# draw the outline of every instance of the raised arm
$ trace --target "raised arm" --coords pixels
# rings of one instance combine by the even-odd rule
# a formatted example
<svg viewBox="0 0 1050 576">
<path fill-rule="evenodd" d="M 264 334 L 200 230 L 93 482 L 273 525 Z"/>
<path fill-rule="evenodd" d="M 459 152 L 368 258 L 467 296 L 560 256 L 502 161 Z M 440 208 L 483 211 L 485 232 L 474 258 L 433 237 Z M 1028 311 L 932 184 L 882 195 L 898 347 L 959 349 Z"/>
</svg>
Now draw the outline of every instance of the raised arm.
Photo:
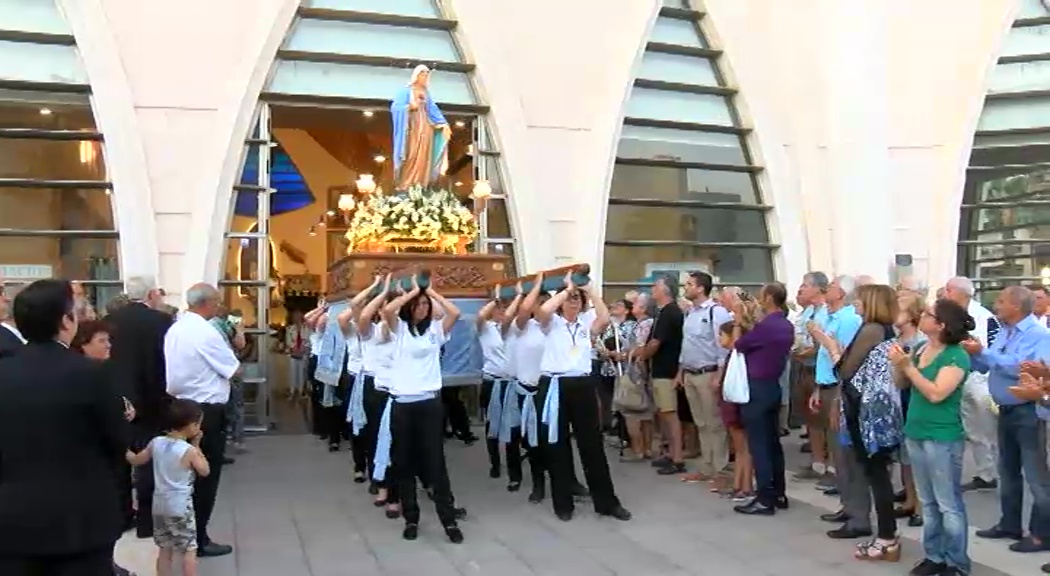
<svg viewBox="0 0 1050 576">
<path fill-rule="evenodd" d="M 450 334 L 454 325 L 461 313 L 459 309 L 450 301 L 435 290 L 432 285 L 427 288 L 426 294 L 433 300 L 437 302 L 444 311 L 444 315 L 441 319 L 443 332 L 446 336 Z"/>
<path fill-rule="evenodd" d="M 382 309 L 382 314 L 383 322 L 389 334 L 395 332 L 398 322 L 398 313 L 402 307 L 418 295 L 421 291 L 415 275 L 412 275 L 412 289 L 395 298 Z"/>
<path fill-rule="evenodd" d="M 505 337 L 508 332 L 517 315 L 518 310 L 521 306 L 523 296 L 521 283 L 519 282 L 517 286 L 517 291 L 515 296 L 507 308 L 503 317 L 503 320 L 500 327 L 502 333 Z"/>
<path fill-rule="evenodd" d="M 610 321 L 610 315 L 607 307 L 602 298 L 593 291 L 594 282 L 585 285 L 580 288 L 586 294 L 594 309 L 596 316 L 591 328 L 591 335 L 594 337 L 600 336 L 608 326 Z"/>
<path fill-rule="evenodd" d="M 494 311 L 498 303 L 495 299 L 492 299 L 487 302 L 479 311 L 476 317 L 476 322 L 475 327 L 480 332 L 486 322 L 488 322 L 492 317 Z"/>
<path fill-rule="evenodd" d="M 519 329 L 524 329 L 533 312 L 539 297 L 542 288 L 543 276 L 543 272 L 537 274 L 534 284 L 526 297 L 519 307 L 515 317 L 515 321 Z"/>
<path fill-rule="evenodd" d="M 369 301 L 356 317 L 357 330 L 359 335 L 365 335 L 370 334 L 372 324 L 372 320 L 380 310 L 389 292 L 390 284 L 390 274 L 387 274 L 383 280 L 382 287 L 379 293 Z M 378 275 L 375 280 L 378 282 L 380 277 Z"/>
<path fill-rule="evenodd" d="M 306 313 L 303 318 L 304 322 L 311 330 L 315 329 L 316 324 L 327 308 L 327 304 L 323 298 L 319 300 L 318 306 Z"/>
<path fill-rule="evenodd" d="M 536 312 L 537 319 L 543 329 L 546 330 L 552 317 L 560 308 L 568 298 L 570 294 L 575 288 L 572 278 L 572 272 L 570 271 L 565 276 L 565 285 L 564 289 L 558 292 L 549 300 L 542 305 Z"/>
<path fill-rule="evenodd" d="M 341 332 L 345 335 L 349 335 L 352 329 L 355 328 L 357 312 L 366 301 L 369 295 L 379 283 L 380 279 L 377 275 L 370 285 L 353 297 L 350 301 L 347 308 L 338 314 L 337 321 Z"/>
</svg>

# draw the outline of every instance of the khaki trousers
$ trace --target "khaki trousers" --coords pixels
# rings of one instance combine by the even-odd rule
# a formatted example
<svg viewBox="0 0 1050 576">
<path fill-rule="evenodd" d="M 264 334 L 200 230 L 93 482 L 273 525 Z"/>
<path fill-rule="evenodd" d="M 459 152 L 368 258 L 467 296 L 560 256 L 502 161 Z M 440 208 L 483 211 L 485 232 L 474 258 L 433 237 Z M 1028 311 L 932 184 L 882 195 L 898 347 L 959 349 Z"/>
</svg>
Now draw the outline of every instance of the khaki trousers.
<svg viewBox="0 0 1050 576">
<path fill-rule="evenodd" d="M 699 374 L 684 373 L 683 382 L 684 390 L 699 436 L 701 453 L 699 465 L 699 473 L 710 476 L 721 472 L 728 466 L 728 444 L 727 433 L 722 419 L 718 401 L 720 392 L 715 386 L 717 371 Z"/>
</svg>

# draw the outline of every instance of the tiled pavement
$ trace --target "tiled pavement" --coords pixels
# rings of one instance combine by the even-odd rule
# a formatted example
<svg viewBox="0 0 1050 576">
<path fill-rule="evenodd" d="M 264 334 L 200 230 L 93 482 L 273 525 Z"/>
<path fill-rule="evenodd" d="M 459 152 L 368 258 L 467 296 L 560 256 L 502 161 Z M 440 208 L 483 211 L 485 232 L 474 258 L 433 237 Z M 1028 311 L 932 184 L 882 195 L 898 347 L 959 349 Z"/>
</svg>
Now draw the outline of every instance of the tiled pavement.
<svg viewBox="0 0 1050 576">
<path fill-rule="evenodd" d="M 307 435 L 271 435 L 250 440 L 252 452 L 224 471 L 220 499 L 212 532 L 216 541 L 232 543 L 237 551 L 230 557 L 201 560 L 202 576 L 253 576 L 480 575 L 665 576 L 741 574 L 757 575 L 902 575 L 918 559 L 919 547 L 914 541 L 905 542 L 905 557 L 900 564 L 871 564 L 852 561 L 850 543 L 829 541 L 822 533 L 829 527 L 816 518 L 835 504 L 807 484 L 791 483 L 792 509 L 773 518 L 748 518 L 734 514 L 729 503 L 696 486 L 656 476 L 647 465 L 612 463 L 618 493 L 636 518 L 628 523 L 596 518 L 586 504 L 570 524 L 554 519 L 548 505 L 532 506 L 525 502 L 525 492 L 506 493 L 503 480 L 488 479 L 483 444 L 468 448 L 455 441 L 446 448 L 458 503 L 468 508 L 468 519 L 462 523 L 467 542 L 457 546 L 447 542 L 425 497 L 421 538 L 413 543 L 400 539 L 401 522 L 385 520 L 362 485 L 351 484 L 349 453 L 329 454 L 323 444 Z M 971 541 L 975 560 L 998 567 L 978 566 L 975 575 L 1037 574 L 1040 562 L 1050 562 L 1050 556 L 1024 557 L 1004 551 L 1002 545 Z M 152 574 L 152 544 L 128 538 L 118 546 L 118 559 L 141 574 Z M 980 494 L 982 517 L 994 512 L 994 494 Z"/>
</svg>

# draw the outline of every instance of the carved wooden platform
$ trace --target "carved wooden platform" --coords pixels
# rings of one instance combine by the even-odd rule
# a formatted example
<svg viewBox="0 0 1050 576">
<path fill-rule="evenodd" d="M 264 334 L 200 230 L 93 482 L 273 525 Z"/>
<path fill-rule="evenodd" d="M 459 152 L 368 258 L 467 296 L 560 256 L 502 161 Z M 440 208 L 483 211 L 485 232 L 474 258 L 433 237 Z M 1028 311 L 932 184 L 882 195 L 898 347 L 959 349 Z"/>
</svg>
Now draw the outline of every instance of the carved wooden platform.
<svg viewBox="0 0 1050 576">
<path fill-rule="evenodd" d="M 468 254 L 464 255 L 405 253 L 361 253 L 347 256 L 330 265 L 328 270 L 327 299 L 331 301 L 347 298 L 369 286 L 377 274 L 395 273 L 416 268 L 429 270 L 436 289 L 446 297 L 469 298 L 489 296 L 494 282 L 507 278 L 510 272 L 510 260 L 508 256 L 492 254 Z"/>
</svg>

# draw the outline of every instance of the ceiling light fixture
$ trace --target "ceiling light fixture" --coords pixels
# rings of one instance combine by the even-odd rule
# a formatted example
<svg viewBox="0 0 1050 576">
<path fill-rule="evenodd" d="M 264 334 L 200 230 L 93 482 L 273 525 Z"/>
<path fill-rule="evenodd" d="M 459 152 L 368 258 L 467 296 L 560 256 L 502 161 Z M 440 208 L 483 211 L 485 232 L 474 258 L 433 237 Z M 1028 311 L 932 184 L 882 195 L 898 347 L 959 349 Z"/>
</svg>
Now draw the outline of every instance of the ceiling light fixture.
<svg viewBox="0 0 1050 576">
<path fill-rule="evenodd" d="M 376 154 L 373 159 L 377 163 L 382 163 L 386 161 L 386 157 L 380 154 Z"/>
<path fill-rule="evenodd" d="M 455 121 L 454 125 L 459 128 L 462 128 L 466 126 L 466 123 L 463 121 Z"/>
<path fill-rule="evenodd" d="M 40 115 L 47 116 L 51 115 L 52 114 L 52 110 L 48 108 L 41 108 L 39 111 Z"/>
<path fill-rule="evenodd" d="M 362 113 L 364 117 L 369 118 L 373 117 L 374 116 L 374 112 L 370 110 L 364 110 Z"/>
</svg>

